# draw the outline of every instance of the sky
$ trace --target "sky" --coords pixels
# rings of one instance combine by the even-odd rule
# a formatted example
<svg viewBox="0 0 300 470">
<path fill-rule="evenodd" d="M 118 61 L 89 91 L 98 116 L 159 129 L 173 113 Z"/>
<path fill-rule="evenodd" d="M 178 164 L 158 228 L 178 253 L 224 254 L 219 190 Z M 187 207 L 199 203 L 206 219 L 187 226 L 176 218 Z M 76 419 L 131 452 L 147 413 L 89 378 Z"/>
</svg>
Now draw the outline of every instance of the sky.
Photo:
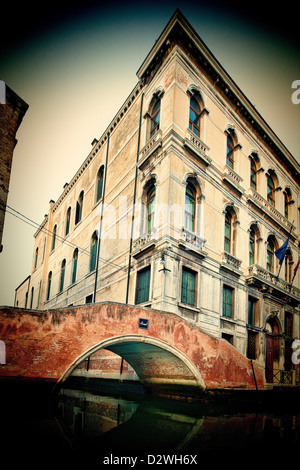
<svg viewBox="0 0 300 470">
<path fill-rule="evenodd" d="M 1 7 L 1 23 L 9 26 L 0 30 L 0 78 L 28 104 L 29 108 L 17 133 L 18 142 L 14 152 L 8 200 L 8 206 L 40 225 L 49 208 L 49 201 L 58 199 L 65 183 L 70 181 L 90 151 L 92 139 L 100 137 L 138 81 L 136 72 L 175 11 L 178 7 L 210 50 L 298 162 L 300 162 L 300 105 L 292 103 L 292 83 L 300 78 L 300 43 L 297 37 L 298 26 L 297 12 L 291 7 L 270 9 L 270 3 L 256 0 L 241 6 L 242 2 L 210 0 L 167 2 L 112 2 L 111 6 L 90 0 L 83 1 L 55 0 L 39 9 L 36 2 L 28 1 L 17 7 L 13 2 Z M 7 212 L 4 225 L 3 251 L 0 255 L 0 305 L 13 305 L 15 289 L 31 272 L 35 228 Z"/>
</svg>

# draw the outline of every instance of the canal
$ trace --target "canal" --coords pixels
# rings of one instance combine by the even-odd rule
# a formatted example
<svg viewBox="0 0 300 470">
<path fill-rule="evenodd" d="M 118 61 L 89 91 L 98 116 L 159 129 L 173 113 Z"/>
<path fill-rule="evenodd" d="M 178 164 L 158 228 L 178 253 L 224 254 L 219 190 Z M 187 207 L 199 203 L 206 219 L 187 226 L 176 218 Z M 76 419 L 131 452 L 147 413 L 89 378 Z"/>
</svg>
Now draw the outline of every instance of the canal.
<svg viewBox="0 0 300 470">
<path fill-rule="evenodd" d="M 207 458 L 214 464 L 227 464 L 234 469 L 245 463 L 277 464 L 281 462 L 290 466 L 299 453 L 300 429 L 299 392 L 285 390 L 269 392 L 220 392 L 203 396 L 193 400 L 166 398 L 145 394 L 141 387 L 123 388 L 119 385 L 116 389 L 86 384 L 68 383 L 53 397 L 48 384 L 10 382 L 1 385 L 1 436 L 2 455 L 6 452 L 9 457 L 7 462 L 13 464 L 15 468 L 28 465 L 32 468 L 80 468 L 106 468 L 113 465 L 119 465 L 129 468 L 161 465 L 167 463 L 175 465 L 190 465 L 194 468 L 209 464 Z"/>
</svg>

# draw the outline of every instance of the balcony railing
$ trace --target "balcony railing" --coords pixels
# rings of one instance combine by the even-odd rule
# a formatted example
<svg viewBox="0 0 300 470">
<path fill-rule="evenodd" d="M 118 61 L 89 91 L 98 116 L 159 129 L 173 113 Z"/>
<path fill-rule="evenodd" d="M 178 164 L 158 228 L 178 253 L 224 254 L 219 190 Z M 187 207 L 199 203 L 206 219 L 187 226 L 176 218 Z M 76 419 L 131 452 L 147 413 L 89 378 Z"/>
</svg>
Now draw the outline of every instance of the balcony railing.
<svg viewBox="0 0 300 470">
<path fill-rule="evenodd" d="M 223 168 L 223 172 L 222 179 L 228 183 L 233 187 L 241 194 L 245 191 L 244 190 L 241 185 L 243 181 L 243 179 L 231 168 L 227 165 Z"/>
<path fill-rule="evenodd" d="M 152 229 L 146 232 L 142 235 L 133 241 L 132 248 L 132 252 L 133 256 L 134 256 L 142 251 L 149 248 L 154 244 L 156 243 L 156 230 L 157 229 L 153 228 Z"/>
<path fill-rule="evenodd" d="M 181 244 L 185 246 L 185 248 L 191 249 L 194 251 L 198 252 L 198 254 L 203 254 L 201 255 L 206 256 L 206 253 L 204 252 L 205 244 L 206 240 L 192 232 L 191 232 L 184 228 L 182 228 L 180 236 L 179 244 Z"/>
<path fill-rule="evenodd" d="M 184 142 L 184 145 L 191 150 L 208 166 L 211 164 L 212 160 L 209 156 L 208 154 L 209 150 L 209 147 L 198 137 L 192 132 L 188 129 L 187 128 L 186 135 Z"/>
<path fill-rule="evenodd" d="M 250 188 L 248 196 L 248 202 L 250 202 L 260 209 L 262 211 L 274 219 L 278 223 L 289 233 L 292 226 L 292 223 L 288 221 L 286 217 L 284 216 L 272 205 L 258 193 L 252 188 Z"/>
<path fill-rule="evenodd" d="M 221 266 L 223 269 L 227 269 L 232 270 L 238 274 L 242 274 L 241 273 L 239 270 L 242 263 L 242 260 L 241 260 L 237 258 L 233 255 L 227 252 L 223 252 L 222 257 L 222 261 Z"/>
<path fill-rule="evenodd" d="M 162 146 L 162 134 L 160 129 L 146 144 L 141 150 L 139 154 L 139 160 L 138 164 L 140 168 L 146 161 L 156 150 Z"/>
<path fill-rule="evenodd" d="M 284 280 L 280 278 L 275 274 L 267 270 L 256 264 L 248 267 L 248 275 L 246 278 L 246 283 L 249 285 L 256 285 L 262 291 L 269 291 L 281 298 L 285 295 L 289 297 L 289 300 L 296 303 L 300 303 L 300 290 L 294 286 Z"/>
</svg>

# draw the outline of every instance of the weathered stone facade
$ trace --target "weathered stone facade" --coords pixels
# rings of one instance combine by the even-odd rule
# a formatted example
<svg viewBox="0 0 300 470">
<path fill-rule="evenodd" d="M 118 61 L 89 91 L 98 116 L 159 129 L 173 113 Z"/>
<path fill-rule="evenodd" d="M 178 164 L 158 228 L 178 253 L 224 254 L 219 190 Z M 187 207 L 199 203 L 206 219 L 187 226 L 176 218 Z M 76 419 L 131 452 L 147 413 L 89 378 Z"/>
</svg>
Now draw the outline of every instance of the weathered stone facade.
<svg viewBox="0 0 300 470">
<path fill-rule="evenodd" d="M 138 83 L 100 139 L 94 140 L 92 150 L 56 202 L 51 201 L 48 214 L 35 234 L 35 243 L 27 306 L 21 289 L 16 291 L 16 306 L 47 310 L 105 301 L 135 304 L 179 315 L 217 338 L 225 338 L 242 354 L 256 361 L 266 372 L 266 381 L 297 381 L 292 348 L 299 337 L 299 272 L 293 277 L 299 256 L 299 165 L 210 52 L 178 10 L 174 15 L 137 72 Z M 274 253 L 289 237 L 289 247 L 278 278 L 280 265 Z"/>
<path fill-rule="evenodd" d="M 6 206 L 8 194 L 13 155 L 14 149 L 17 143 L 16 135 L 17 131 L 28 108 L 28 105 L 12 90 L 7 86 L 5 86 L 5 103 L 0 104 L 0 184 L 0 253 L 2 250 L 2 240 Z"/>
</svg>

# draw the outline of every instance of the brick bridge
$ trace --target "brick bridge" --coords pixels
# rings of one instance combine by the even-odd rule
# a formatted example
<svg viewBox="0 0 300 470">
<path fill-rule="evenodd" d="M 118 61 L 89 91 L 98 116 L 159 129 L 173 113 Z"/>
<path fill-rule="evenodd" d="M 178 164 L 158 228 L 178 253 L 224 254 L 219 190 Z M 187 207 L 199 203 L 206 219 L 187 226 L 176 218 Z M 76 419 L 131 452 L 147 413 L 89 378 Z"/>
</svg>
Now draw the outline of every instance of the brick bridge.
<svg viewBox="0 0 300 470">
<path fill-rule="evenodd" d="M 6 359 L 5 364 L 0 365 L 0 377 L 21 377 L 46 379 L 61 383 L 87 358 L 101 349 L 112 351 L 126 360 L 137 373 L 142 383 L 149 385 L 160 384 L 175 384 L 192 385 L 202 388 L 225 388 L 232 387 L 255 388 L 254 375 L 250 361 L 241 354 L 225 340 L 212 337 L 177 315 L 138 307 L 114 303 L 101 303 L 48 311 L 38 311 L 4 307 L 0 308 L 0 342 L 2 346 L 2 357 L 4 346 Z M 253 363 L 257 386 L 263 389 L 264 383 L 262 371 Z"/>
</svg>

